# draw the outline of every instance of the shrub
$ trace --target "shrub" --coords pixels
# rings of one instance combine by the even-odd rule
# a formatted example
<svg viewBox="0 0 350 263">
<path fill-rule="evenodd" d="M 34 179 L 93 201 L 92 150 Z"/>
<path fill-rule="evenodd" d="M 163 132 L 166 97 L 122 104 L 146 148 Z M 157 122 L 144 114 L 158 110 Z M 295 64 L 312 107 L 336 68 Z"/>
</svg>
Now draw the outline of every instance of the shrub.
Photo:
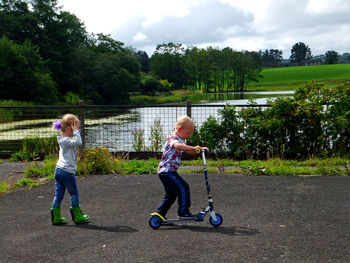
<svg viewBox="0 0 350 263">
<path fill-rule="evenodd" d="M 32 160 L 32 156 L 27 152 L 23 151 L 18 151 L 20 152 L 13 153 L 9 159 L 9 161 L 13 162 L 26 161 L 27 161 L 27 162 Z"/>
<path fill-rule="evenodd" d="M 155 94 L 158 89 L 159 85 L 159 81 L 153 78 L 148 78 L 150 79 L 145 80 L 143 87 L 143 91 L 141 91 L 145 94 Z"/>
<path fill-rule="evenodd" d="M 164 79 L 166 80 L 159 80 L 158 89 L 161 92 L 170 92 L 174 87 L 174 83 L 169 83 L 168 80 Z"/>
<path fill-rule="evenodd" d="M 114 160 L 112 155 L 107 148 L 86 148 L 79 154 L 78 165 L 76 174 L 79 175 L 105 174 L 109 174 L 114 173 Z"/>
<path fill-rule="evenodd" d="M 45 138 L 33 137 L 25 138 L 23 141 L 23 151 L 27 152 L 28 153 L 34 153 L 43 158 L 47 155 L 52 154 L 58 153 L 59 149 L 58 141 L 56 136 L 50 136 L 52 137 Z"/>
<path fill-rule="evenodd" d="M 270 107 L 264 110 L 260 107 L 252 107 L 242 108 L 239 112 L 234 106 L 226 105 L 224 109 L 218 111 L 219 115 L 218 120 L 211 116 L 196 130 L 191 138 L 191 144 L 202 144 L 210 146 L 213 151 L 226 152 L 232 156 L 238 155 L 245 159 L 266 159 L 273 158 L 304 159 L 318 156 L 322 157 L 337 156 L 347 156 L 350 151 L 350 81 L 333 88 L 325 88 L 323 83 L 308 83 L 303 87 L 297 89 L 293 98 L 279 98 L 268 102 Z M 254 105 L 254 100 L 249 103 Z"/>
</svg>

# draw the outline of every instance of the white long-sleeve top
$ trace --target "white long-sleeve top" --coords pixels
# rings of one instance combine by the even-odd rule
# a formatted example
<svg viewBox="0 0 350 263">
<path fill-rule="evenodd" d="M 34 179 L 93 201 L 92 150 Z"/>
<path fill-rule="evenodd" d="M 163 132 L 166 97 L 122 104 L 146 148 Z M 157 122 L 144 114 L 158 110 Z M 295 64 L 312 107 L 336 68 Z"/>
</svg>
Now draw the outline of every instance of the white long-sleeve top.
<svg viewBox="0 0 350 263">
<path fill-rule="evenodd" d="M 77 168 L 77 157 L 76 146 L 82 145 L 82 140 L 79 131 L 75 130 L 73 132 L 73 138 L 69 137 L 57 136 L 58 141 L 60 149 L 59 152 L 59 159 L 56 165 L 59 169 L 60 168 L 69 173 L 75 173 L 75 172 Z"/>
</svg>

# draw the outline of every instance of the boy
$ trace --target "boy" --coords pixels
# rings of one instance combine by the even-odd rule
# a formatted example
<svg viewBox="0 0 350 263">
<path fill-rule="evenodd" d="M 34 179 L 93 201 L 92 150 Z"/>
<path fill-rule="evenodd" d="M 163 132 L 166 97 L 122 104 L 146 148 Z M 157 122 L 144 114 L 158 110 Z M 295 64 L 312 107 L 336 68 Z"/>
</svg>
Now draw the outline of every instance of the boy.
<svg viewBox="0 0 350 263">
<path fill-rule="evenodd" d="M 184 140 L 189 139 L 194 130 L 194 124 L 192 119 L 187 116 L 182 116 L 177 120 L 175 130 L 173 134 L 169 136 L 163 148 L 163 153 L 162 158 L 158 167 L 158 175 L 164 187 L 165 193 L 163 200 L 157 210 L 158 213 L 165 218 L 166 213 L 177 198 L 178 198 L 178 219 L 191 219 L 195 217 L 189 210 L 191 204 L 190 197 L 190 189 L 188 183 L 176 172 L 181 163 L 182 151 L 192 155 L 196 154 L 196 149 L 209 151 L 208 147 L 194 146 L 189 146 L 184 143 Z"/>
</svg>

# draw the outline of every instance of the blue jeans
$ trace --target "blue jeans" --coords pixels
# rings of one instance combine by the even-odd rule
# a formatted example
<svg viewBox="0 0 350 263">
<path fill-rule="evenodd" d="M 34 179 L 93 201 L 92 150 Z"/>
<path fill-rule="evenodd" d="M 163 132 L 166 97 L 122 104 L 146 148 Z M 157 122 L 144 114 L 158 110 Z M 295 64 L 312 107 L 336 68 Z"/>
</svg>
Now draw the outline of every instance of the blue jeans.
<svg viewBox="0 0 350 263">
<path fill-rule="evenodd" d="M 171 206 L 175 201 L 178 197 L 178 215 L 189 212 L 189 208 L 191 204 L 190 195 L 190 189 L 188 183 L 176 172 L 165 172 L 163 173 L 159 173 L 158 175 L 160 179 L 164 186 L 165 194 L 162 201 L 157 210 L 160 215 L 165 216 Z"/>
<path fill-rule="evenodd" d="M 66 188 L 70 195 L 71 207 L 75 207 L 79 205 L 79 193 L 77 184 L 75 176 L 75 174 L 66 172 L 62 169 L 58 168 L 56 168 L 55 173 L 56 187 L 55 196 L 53 200 L 52 207 L 53 208 L 60 208 L 61 203 L 64 197 L 65 192 Z"/>
</svg>

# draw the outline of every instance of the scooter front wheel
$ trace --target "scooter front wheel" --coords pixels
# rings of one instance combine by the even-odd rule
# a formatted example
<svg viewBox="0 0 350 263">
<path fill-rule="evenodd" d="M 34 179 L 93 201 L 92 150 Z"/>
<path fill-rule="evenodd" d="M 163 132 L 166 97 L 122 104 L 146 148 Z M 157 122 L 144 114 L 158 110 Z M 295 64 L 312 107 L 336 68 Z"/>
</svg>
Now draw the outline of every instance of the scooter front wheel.
<svg viewBox="0 0 350 263">
<path fill-rule="evenodd" d="M 163 221 L 158 215 L 152 215 L 149 220 L 149 226 L 154 229 L 158 229 L 161 225 Z"/>
<path fill-rule="evenodd" d="M 223 220 L 222 216 L 220 214 L 216 213 L 215 212 L 216 219 L 213 219 L 211 216 L 209 219 L 210 224 L 215 227 L 219 227 L 222 224 Z"/>
</svg>

